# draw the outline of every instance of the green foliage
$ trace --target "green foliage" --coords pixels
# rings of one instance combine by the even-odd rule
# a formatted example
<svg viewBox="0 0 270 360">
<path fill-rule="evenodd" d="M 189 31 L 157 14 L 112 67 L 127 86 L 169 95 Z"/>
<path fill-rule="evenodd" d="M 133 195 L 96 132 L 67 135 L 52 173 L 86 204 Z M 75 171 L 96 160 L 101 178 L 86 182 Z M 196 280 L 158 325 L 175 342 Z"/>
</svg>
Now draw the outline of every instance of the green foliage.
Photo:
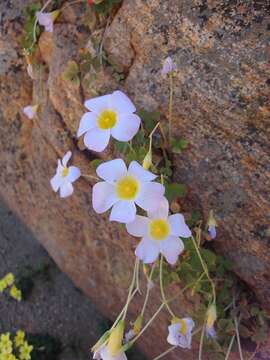
<svg viewBox="0 0 270 360">
<path fill-rule="evenodd" d="M 177 153 L 178 154 L 180 153 L 188 147 L 188 140 L 184 139 L 185 138 L 182 138 L 178 139 L 172 139 L 172 141 L 171 148 L 173 153 Z"/>
<path fill-rule="evenodd" d="M 36 15 L 35 17 L 36 12 L 40 10 L 41 9 L 41 5 L 42 4 L 39 3 L 35 4 L 30 4 L 24 11 L 26 19 L 24 27 L 24 36 L 23 36 L 21 44 L 24 49 L 29 53 L 33 53 L 35 49 L 34 44 L 35 46 L 34 31 L 34 26 L 36 19 Z M 37 23 L 36 29 L 36 33 L 37 39 L 39 36 L 41 31 L 39 26 Z"/>
<path fill-rule="evenodd" d="M 113 7 L 121 3 L 123 1 L 121 0 L 104 0 L 98 4 L 94 4 L 93 7 L 94 11 L 99 14 L 107 15 L 108 14 L 112 11 Z"/>
<path fill-rule="evenodd" d="M 138 110 L 138 114 L 142 120 L 142 121 L 144 128 L 149 135 L 152 130 L 153 130 L 156 125 L 160 120 L 161 115 L 160 114 L 158 111 L 147 111 L 143 109 Z"/>
<path fill-rule="evenodd" d="M 96 169 L 102 162 L 102 160 L 100 159 L 95 159 L 91 161 L 90 164 L 91 169 L 96 170 Z"/>
<path fill-rule="evenodd" d="M 187 190 L 186 186 L 184 184 L 176 183 L 168 183 L 166 184 L 165 185 L 165 195 L 168 200 L 170 203 L 174 200 L 185 197 Z"/>
<path fill-rule="evenodd" d="M 71 60 L 67 63 L 67 65 L 63 74 L 63 79 L 72 83 L 73 85 L 78 86 L 80 85 L 80 70 L 78 65 L 75 61 Z"/>
</svg>

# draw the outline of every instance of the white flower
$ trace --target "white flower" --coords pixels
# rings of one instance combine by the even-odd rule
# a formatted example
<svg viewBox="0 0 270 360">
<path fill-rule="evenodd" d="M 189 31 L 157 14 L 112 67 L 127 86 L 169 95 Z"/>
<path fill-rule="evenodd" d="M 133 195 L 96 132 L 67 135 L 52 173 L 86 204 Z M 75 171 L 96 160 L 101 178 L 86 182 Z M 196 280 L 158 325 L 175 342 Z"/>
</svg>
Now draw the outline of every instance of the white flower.
<svg viewBox="0 0 270 360">
<path fill-rule="evenodd" d="M 172 345 L 190 349 L 191 348 L 192 336 L 192 331 L 195 325 L 193 320 L 190 318 L 184 318 L 180 319 L 176 318 L 177 319 L 174 319 L 172 324 L 168 328 L 169 334 L 167 338 L 167 342 Z"/>
<path fill-rule="evenodd" d="M 40 25 L 45 27 L 45 31 L 49 32 L 53 32 L 53 24 L 56 19 L 60 13 L 59 10 L 55 10 L 55 11 L 47 13 L 43 12 L 37 12 L 36 15 L 38 22 Z"/>
<path fill-rule="evenodd" d="M 161 72 L 164 77 L 168 74 L 173 72 L 177 70 L 177 66 L 176 65 L 173 61 L 171 57 L 167 57 L 164 62 L 163 65 Z"/>
<path fill-rule="evenodd" d="M 122 351 L 120 350 L 118 354 L 114 355 L 113 356 L 109 350 L 108 346 L 103 346 L 95 352 L 93 356 L 93 359 L 102 360 L 128 360 L 126 354 Z"/>
<path fill-rule="evenodd" d="M 169 215 L 169 207 L 168 202 L 164 197 L 157 210 L 153 212 L 148 212 L 148 217 L 137 215 L 133 223 L 126 224 L 127 232 L 134 236 L 141 237 L 143 238 L 137 247 L 135 253 L 137 257 L 145 263 L 153 263 L 158 257 L 160 253 L 164 255 L 167 261 L 171 264 L 175 264 L 179 255 L 184 249 L 184 245 L 179 236 L 186 238 L 191 237 L 191 232 L 185 222 L 183 215 L 179 214 Z"/>
<path fill-rule="evenodd" d="M 137 110 L 129 98 L 122 91 L 115 91 L 111 94 L 110 94 L 88 100 L 85 103 L 86 108 L 90 110 L 90 112 L 85 113 L 81 119 L 77 135 L 79 137 L 84 134 L 84 141 L 85 145 L 88 149 L 100 152 L 106 148 L 109 142 L 110 136 L 119 141 L 130 141 L 139 130 L 141 120 L 134 112 Z"/>
<path fill-rule="evenodd" d="M 29 119 L 33 119 L 36 116 L 38 108 L 38 105 L 33 105 L 35 106 L 28 105 L 30 106 L 27 106 L 23 108 L 23 112 Z"/>
<path fill-rule="evenodd" d="M 163 197 L 165 190 L 164 186 L 156 182 L 152 182 L 157 176 L 146 170 L 136 161 L 132 161 L 127 169 L 126 165 L 122 159 L 115 159 L 101 164 L 97 168 L 97 175 L 105 181 L 94 184 L 92 196 L 93 208 L 98 213 L 102 213 L 113 207 L 110 216 L 110 221 L 117 221 L 123 223 L 128 223 L 135 220 L 136 212 L 136 205 L 147 211 L 154 211 L 159 205 Z"/>
<path fill-rule="evenodd" d="M 60 189 L 60 197 L 63 198 L 70 196 L 73 192 L 73 187 L 72 183 L 76 181 L 81 175 L 80 169 L 77 167 L 73 166 L 67 167 L 67 163 L 71 157 L 72 153 L 69 150 L 64 156 L 62 160 L 58 159 L 58 164 L 57 168 L 56 173 L 52 179 L 50 181 L 53 190 L 56 192 Z"/>
</svg>

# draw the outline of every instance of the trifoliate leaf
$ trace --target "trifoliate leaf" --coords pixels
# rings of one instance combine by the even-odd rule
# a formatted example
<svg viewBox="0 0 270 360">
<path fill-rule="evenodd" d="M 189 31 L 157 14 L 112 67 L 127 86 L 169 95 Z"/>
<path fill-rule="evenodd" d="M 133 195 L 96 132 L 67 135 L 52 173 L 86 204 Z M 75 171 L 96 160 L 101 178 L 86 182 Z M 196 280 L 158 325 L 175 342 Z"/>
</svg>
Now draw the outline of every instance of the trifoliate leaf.
<svg viewBox="0 0 270 360">
<path fill-rule="evenodd" d="M 184 139 L 185 138 L 182 138 L 178 139 L 172 139 L 172 152 L 175 153 L 180 153 L 187 148 L 189 143 L 188 140 Z"/>
</svg>

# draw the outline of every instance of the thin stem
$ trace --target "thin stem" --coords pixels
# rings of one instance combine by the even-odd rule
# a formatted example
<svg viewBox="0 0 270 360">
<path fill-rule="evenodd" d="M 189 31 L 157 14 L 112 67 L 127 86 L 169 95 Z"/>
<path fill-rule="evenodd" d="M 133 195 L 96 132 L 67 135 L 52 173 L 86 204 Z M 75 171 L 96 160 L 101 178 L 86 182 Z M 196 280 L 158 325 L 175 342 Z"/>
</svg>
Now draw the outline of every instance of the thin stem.
<svg viewBox="0 0 270 360">
<path fill-rule="evenodd" d="M 173 101 L 173 74 L 171 71 L 169 75 L 170 86 L 170 90 L 169 105 L 169 144 L 171 144 L 172 134 L 172 119 Z"/>
<path fill-rule="evenodd" d="M 158 309 L 154 314 L 150 320 L 148 322 L 143 328 L 137 336 L 132 340 L 132 344 L 134 344 L 138 339 L 145 331 L 151 324 L 163 308 L 165 305 L 165 303 L 162 303 Z"/>
<path fill-rule="evenodd" d="M 145 311 L 149 298 L 151 287 L 150 288 L 149 283 L 152 279 L 153 273 L 154 273 L 155 265 L 155 263 L 152 268 L 149 276 L 147 280 L 147 290 L 143 306 L 141 313 L 142 317 L 144 315 Z"/>
<path fill-rule="evenodd" d="M 140 262 L 138 259 L 138 262 L 136 272 L 136 288 L 141 295 L 140 286 L 139 278 L 140 272 Z"/>
<path fill-rule="evenodd" d="M 234 322 L 235 326 L 236 335 L 238 346 L 239 353 L 240 357 L 241 360 L 244 360 L 242 352 L 242 350 L 240 338 L 239 329 L 238 327 L 239 325 L 237 320 L 235 316 L 234 318 Z"/>
<path fill-rule="evenodd" d="M 205 328 L 205 322 L 202 328 L 200 340 L 199 351 L 198 360 L 202 360 L 203 343 L 204 340 Z"/>
<path fill-rule="evenodd" d="M 36 29 L 38 21 L 38 19 L 36 15 L 34 24 L 33 29 L 33 42 L 31 46 L 31 48 L 33 47 L 37 40 L 36 33 Z M 43 12 L 52 1 L 53 0 L 48 0 L 41 9 L 40 12 Z"/>
<path fill-rule="evenodd" d="M 125 307 L 124 306 L 123 320 L 124 320 L 127 314 L 127 312 L 131 297 L 134 287 L 136 280 L 137 268 L 139 264 L 139 259 L 136 257 L 133 273 L 132 281 L 129 288 L 129 291 Z"/>
<path fill-rule="evenodd" d="M 165 295 L 163 284 L 163 255 L 161 255 L 160 264 L 160 269 L 159 273 L 160 277 L 160 288 L 163 302 L 164 302 L 166 306 L 168 311 L 173 318 L 175 317 L 174 313 L 173 312 L 168 304 L 168 302 Z"/>
<path fill-rule="evenodd" d="M 153 359 L 153 360 L 157 360 L 160 359 L 169 353 L 177 348 L 177 346 L 174 346 L 170 348 L 166 350 L 166 351 L 162 353 L 158 356 Z"/>
<path fill-rule="evenodd" d="M 127 304 L 125 304 L 123 308 L 119 314 L 117 318 L 111 328 L 112 329 L 114 328 L 122 317 L 125 311 L 126 307 Z M 131 302 L 133 298 L 136 294 L 138 290 L 139 289 L 135 289 L 130 297 L 129 302 L 129 303 Z"/>
<path fill-rule="evenodd" d="M 207 266 L 204 261 L 202 257 L 197 243 L 193 236 L 191 236 L 192 241 L 195 248 L 198 256 L 200 260 L 202 267 L 208 279 L 211 284 L 212 288 L 213 301 L 214 305 L 216 302 L 216 298 L 215 285 L 209 274 L 209 272 Z"/>
<path fill-rule="evenodd" d="M 231 339 L 229 346 L 227 350 L 226 355 L 224 360 L 228 360 L 230 355 L 231 351 L 236 335 L 234 334 Z"/>
</svg>

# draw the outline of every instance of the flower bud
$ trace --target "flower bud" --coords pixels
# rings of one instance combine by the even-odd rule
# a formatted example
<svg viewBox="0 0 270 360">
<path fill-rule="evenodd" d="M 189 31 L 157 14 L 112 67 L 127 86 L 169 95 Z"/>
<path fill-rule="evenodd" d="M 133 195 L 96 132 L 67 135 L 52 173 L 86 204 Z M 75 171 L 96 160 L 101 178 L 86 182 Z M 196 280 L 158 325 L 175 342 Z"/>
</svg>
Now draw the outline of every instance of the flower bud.
<svg viewBox="0 0 270 360">
<path fill-rule="evenodd" d="M 116 356 L 119 352 L 122 346 L 123 339 L 124 333 L 124 329 L 125 325 L 123 320 L 120 320 L 117 325 L 111 332 L 108 343 L 108 349 L 110 353 L 112 356 Z"/>
<path fill-rule="evenodd" d="M 139 334 L 142 328 L 144 320 L 143 316 L 140 314 L 135 321 L 133 327 L 134 332 L 136 335 Z"/>
<path fill-rule="evenodd" d="M 149 151 L 146 155 L 143 161 L 143 168 L 147 170 L 152 166 L 152 154 L 150 149 Z"/>
</svg>

